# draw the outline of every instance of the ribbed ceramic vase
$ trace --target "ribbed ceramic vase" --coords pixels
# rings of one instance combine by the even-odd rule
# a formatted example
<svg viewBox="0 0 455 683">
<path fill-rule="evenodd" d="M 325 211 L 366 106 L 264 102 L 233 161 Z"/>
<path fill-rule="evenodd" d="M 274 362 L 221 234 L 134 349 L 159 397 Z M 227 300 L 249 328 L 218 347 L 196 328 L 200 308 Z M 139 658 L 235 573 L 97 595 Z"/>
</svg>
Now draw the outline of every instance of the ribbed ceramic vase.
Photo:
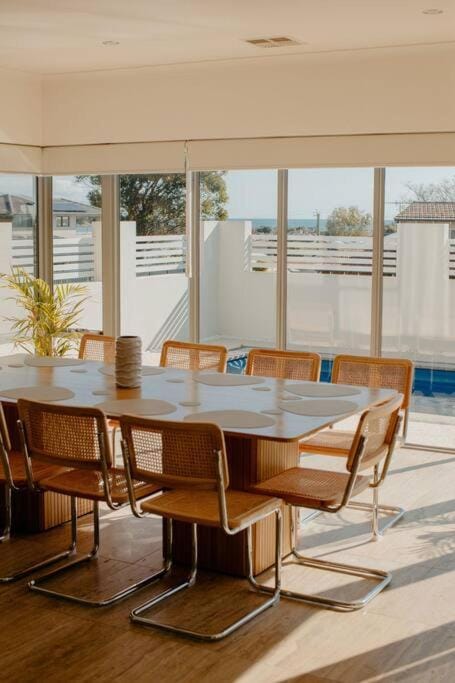
<svg viewBox="0 0 455 683">
<path fill-rule="evenodd" d="M 115 374 L 116 382 L 117 386 L 124 388 L 136 388 L 141 385 L 142 377 L 142 344 L 140 336 L 121 336 L 116 339 Z"/>
</svg>

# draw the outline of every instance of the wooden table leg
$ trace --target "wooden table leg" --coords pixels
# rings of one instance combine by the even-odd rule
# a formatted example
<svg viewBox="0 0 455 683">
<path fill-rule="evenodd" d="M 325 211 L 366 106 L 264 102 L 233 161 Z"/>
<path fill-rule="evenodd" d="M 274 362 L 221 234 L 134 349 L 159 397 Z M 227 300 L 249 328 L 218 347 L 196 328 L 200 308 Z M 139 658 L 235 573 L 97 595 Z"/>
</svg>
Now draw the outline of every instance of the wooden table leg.
<svg viewBox="0 0 455 683">
<path fill-rule="evenodd" d="M 227 436 L 226 443 L 231 489 L 246 490 L 249 484 L 261 481 L 298 464 L 299 455 L 298 442 L 277 442 L 250 438 Z M 246 532 L 242 532 L 234 536 L 228 536 L 218 529 L 199 527 L 199 567 L 239 576 L 247 576 L 247 555 Z M 274 561 L 275 533 L 274 519 L 272 516 L 253 526 L 253 562 L 254 574 L 258 574 L 272 565 Z M 190 525 L 176 522 L 174 526 L 174 546 L 173 557 L 176 562 L 187 564 L 190 558 Z M 284 528 L 283 541 L 283 555 L 289 554 L 289 529 L 290 519 L 286 508 L 283 517 Z"/>
</svg>

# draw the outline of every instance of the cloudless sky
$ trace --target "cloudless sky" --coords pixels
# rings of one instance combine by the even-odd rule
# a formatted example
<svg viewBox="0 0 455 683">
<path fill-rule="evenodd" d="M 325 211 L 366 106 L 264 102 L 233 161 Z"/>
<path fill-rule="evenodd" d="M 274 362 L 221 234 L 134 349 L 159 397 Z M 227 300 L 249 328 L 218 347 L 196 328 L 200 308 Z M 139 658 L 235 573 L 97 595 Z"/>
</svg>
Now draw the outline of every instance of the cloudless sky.
<svg viewBox="0 0 455 683">
<path fill-rule="evenodd" d="M 298 169 L 289 171 L 289 218 L 312 218 L 317 210 L 323 219 L 336 207 L 354 205 L 371 214 L 373 206 L 373 170 L 362 168 L 344 168 L 342 169 Z M 276 217 L 277 197 L 277 172 L 273 170 L 253 170 L 249 171 L 232 171 L 225 174 L 229 198 L 228 210 L 230 218 L 272 218 Z M 407 193 L 405 183 L 437 183 L 446 178 L 455 176 L 455 167 L 420 167 L 416 168 L 389 168 L 386 173 L 386 219 L 392 218 L 398 208 L 392 203 L 401 201 Z M 83 202 L 87 199 L 87 187 L 70 176 L 61 176 L 54 179 L 54 192 L 56 196 Z M 0 175 L 0 193 L 23 194 L 32 197 L 33 189 L 32 177 L 24 175 Z"/>
</svg>

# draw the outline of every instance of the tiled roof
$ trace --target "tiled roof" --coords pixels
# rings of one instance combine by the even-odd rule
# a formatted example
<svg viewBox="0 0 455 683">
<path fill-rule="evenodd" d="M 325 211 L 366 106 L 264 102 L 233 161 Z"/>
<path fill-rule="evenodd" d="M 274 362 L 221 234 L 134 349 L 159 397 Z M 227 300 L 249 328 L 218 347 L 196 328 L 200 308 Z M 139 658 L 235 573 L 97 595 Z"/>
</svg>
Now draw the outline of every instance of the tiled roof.
<svg viewBox="0 0 455 683">
<path fill-rule="evenodd" d="M 63 215 L 73 214 L 95 216 L 100 215 L 101 209 L 90 205 L 63 198 L 54 197 L 53 202 L 53 209 L 56 214 L 65 214 Z M 0 194 L 0 216 L 10 216 L 22 213 L 27 213 L 27 207 L 35 206 L 32 198 L 21 195 L 4 194 Z"/>
<path fill-rule="evenodd" d="M 455 202 L 433 202 L 415 201 L 410 204 L 395 216 L 395 222 L 455 222 Z"/>
</svg>

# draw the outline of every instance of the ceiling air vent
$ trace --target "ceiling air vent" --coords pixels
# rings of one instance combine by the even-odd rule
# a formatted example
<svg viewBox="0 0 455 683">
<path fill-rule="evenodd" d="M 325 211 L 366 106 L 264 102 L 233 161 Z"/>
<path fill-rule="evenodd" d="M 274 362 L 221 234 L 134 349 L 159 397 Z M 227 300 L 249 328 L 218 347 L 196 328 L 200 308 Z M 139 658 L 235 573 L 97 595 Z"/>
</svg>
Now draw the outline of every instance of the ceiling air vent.
<svg viewBox="0 0 455 683">
<path fill-rule="evenodd" d="M 256 47 L 265 48 L 272 48 L 294 46 L 301 45 L 302 43 L 292 38 L 284 36 L 279 36 L 277 37 L 264 38 L 250 39 L 246 40 L 245 42 Z"/>
</svg>

